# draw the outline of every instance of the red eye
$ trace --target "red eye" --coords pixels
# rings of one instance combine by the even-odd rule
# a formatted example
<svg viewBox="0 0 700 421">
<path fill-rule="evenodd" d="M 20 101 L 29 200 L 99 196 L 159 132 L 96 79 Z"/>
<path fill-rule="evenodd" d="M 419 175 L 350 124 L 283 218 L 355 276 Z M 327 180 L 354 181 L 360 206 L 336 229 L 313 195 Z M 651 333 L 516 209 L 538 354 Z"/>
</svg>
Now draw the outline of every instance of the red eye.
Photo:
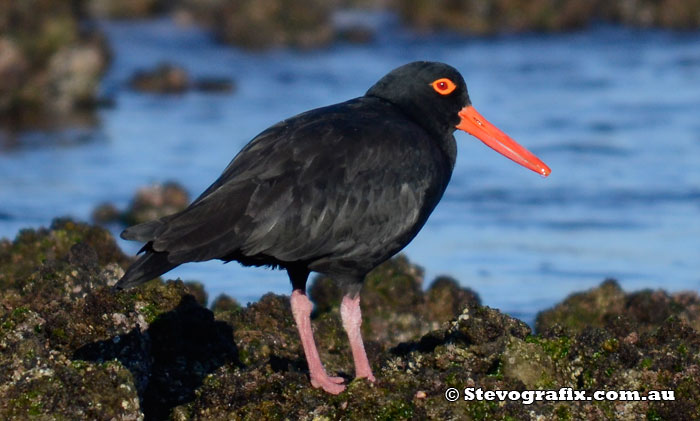
<svg viewBox="0 0 700 421">
<path fill-rule="evenodd" d="M 456 85 L 448 78 L 440 78 L 431 83 L 432 86 L 435 91 L 442 95 L 447 95 L 451 93 L 456 89 Z"/>
</svg>

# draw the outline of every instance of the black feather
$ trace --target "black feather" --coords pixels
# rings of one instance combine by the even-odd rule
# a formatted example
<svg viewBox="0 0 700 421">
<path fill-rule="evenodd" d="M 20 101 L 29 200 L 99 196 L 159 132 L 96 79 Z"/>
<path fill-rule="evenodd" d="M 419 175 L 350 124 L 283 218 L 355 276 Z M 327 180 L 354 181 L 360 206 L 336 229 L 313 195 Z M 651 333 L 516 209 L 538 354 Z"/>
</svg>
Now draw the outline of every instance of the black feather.
<svg viewBox="0 0 700 421">
<path fill-rule="evenodd" d="M 174 264 L 169 261 L 167 252 L 155 252 L 151 250 L 147 250 L 144 255 L 140 256 L 127 270 L 124 276 L 114 285 L 113 290 L 119 290 L 126 289 L 137 286 L 155 278 L 175 268 L 179 264 Z"/>
<path fill-rule="evenodd" d="M 464 82 L 450 66 L 416 63 L 418 79 L 405 79 L 414 88 L 399 90 L 399 96 L 391 97 L 392 81 L 383 79 L 363 97 L 306 112 L 276 124 L 255 137 L 231 162 L 218 179 L 186 209 L 176 214 L 127 229 L 122 234 L 123 238 L 147 242 L 146 252 L 117 285 L 135 285 L 185 262 L 215 259 L 236 260 L 246 265 L 263 265 L 286 268 L 296 266 L 338 277 L 348 277 L 361 280 L 367 272 L 400 250 L 417 234 L 440 199 L 449 181 L 456 158 L 456 144 L 452 134 L 458 110 L 468 102 L 466 87 L 446 103 L 420 102 L 420 98 L 411 95 L 425 91 L 429 99 L 436 95 L 429 84 L 436 72 L 455 72 L 454 80 Z M 443 108 L 449 109 L 450 117 L 434 116 Z"/>
</svg>

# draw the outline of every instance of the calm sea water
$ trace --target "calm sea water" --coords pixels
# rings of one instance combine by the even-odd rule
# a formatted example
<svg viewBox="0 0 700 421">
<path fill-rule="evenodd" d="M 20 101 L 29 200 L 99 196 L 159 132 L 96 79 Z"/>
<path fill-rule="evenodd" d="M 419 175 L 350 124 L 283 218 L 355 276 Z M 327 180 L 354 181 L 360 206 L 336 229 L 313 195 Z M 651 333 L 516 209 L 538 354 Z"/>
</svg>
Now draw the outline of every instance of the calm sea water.
<svg viewBox="0 0 700 421">
<path fill-rule="evenodd" d="M 445 36 L 418 39 L 380 16 L 375 23 L 387 24 L 372 45 L 339 45 L 312 52 L 281 50 L 253 54 L 216 44 L 207 33 L 193 28 L 179 28 L 167 21 L 104 24 L 114 51 L 114 61 L 101 89 L 116 100 L 116 107 L 100 111 L 98 129 L 22 134 L 17 145 L 0 149 L 0 237 L 14 237 L 20 228 L 47 225 L 54 216 L 69 215 L 86 221 L 95 205 L 106 200 L 124 207 L 138 187 L 154 181 L 177 180 L 195 196 L 210 184 L 245 143 L 267 126 L 298 112 L 362 95 L 371 84 L 394 67 L 413 60 L 438 60 L 452 64 L 465 75 L 475 107 L 490 120 L 541 157 L 554 170 L 547 180 L 518 166 L 464 133 L 457 133 L 459 156 L 450 187 L 421 234 L 404 250 L 411 259 L 426 268 L 426 282 L 443 273 L 478 291 L 485 303 L 531 322 L 536 312 L 556 303 L 569 293 L 595 286 L 607 277 L 616 277 L 626 289 L 663 288 L 673 291 L 700 288 L 700 34 L 601 27 L 571 34 L 461 38 Z M 169 276 L 203 281 L 212 297 L 224 292 L 245 303 L 257 299 L 266 292 L 288 293 L 290 288 L 284 272 L 211 262 L 183 265 Z M 188 93 L 180 96 L 157 96 L 130 91 L 126 84 L 133 71 L 166 60 L 183 65 L 195 76 L 233 77 L 239 89 L 229 94 Z M 139 245 L 121 242 L 124 249 L 133 254 Z"/>
</svg>

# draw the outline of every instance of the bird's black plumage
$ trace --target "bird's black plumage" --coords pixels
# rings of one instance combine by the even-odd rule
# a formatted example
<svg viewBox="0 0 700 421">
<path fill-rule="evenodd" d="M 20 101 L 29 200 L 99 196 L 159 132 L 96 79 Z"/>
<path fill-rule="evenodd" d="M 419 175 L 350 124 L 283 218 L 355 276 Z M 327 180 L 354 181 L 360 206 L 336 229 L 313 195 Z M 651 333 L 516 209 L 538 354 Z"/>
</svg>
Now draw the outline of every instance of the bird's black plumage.
<svg viewBox="0 0 700 421">
<path fill-rule="evenodd" d="M 293 287 L 291 307 L 308 365 L 312 385 L 335 395 L 343 390 L 342 378 L 329 376 L 323 367 L 313 337 L 310 317 L 312 305 L 305 293 L 306 282 L 311 270 L 326 274 L 340 283 L 345 293 L 340 306 L 343 327 L 347 332 L 358 378 L 374 379 L 361 337 L 360 285 L 369 271 L 407 245 L 422 227 L 444 193 L 455 163 L 456 147 L 453 131 L 458 128 L 473 134 L 490 146 L 517 162 L 544 175 L 550 174 L 546 165 L 487 121 L 471 107 L 464 79 L 454 68 L 441 63 L 415 62 L 395 69 L 377 82 L 364 96 L 342 103 L 305 112 L 276 124 L 255 137 L 232 161 L 217 180 L 186 209 L 176 214 L 129 228 L 122 233 L 123 238 L 145 242 L 142 255 L 129 269 L 115 287 L 119 289 L 140 284 L 186 262 L 216 259 L 238 261 L 245 265 L 267 265 L 286 269 Z"/>
<path fill-rule="evenodd" d="M 306 112 L 278 123 L 255 137 L 231 162 L 220 177 L 186 209 L 176 214 L 129 228 L 122 233 L 122 238 L 146 242 L 145 253 L 118 283 L 117 288 L 139 284 L 182 263 L 214 259 L 235 260 L 247 265 L 267 265 L 283 267 L 298 265 L 336 277 L 361 280 L 368 271 L 400 250 L 416 235 L 440 199 L 449 181 L 456 157 L 456 146 L 452 133 L 458 121 L 457 111 L 469 102 L 464 82 L 457 71 L 445 64 L 420 62 L 407 65 L 382 78 L 364 97 Z M 437 77 L 446 75 L 458 80 L 461 91 L 448 99 L 436 94 L 429 83 Z"/>
</svg>

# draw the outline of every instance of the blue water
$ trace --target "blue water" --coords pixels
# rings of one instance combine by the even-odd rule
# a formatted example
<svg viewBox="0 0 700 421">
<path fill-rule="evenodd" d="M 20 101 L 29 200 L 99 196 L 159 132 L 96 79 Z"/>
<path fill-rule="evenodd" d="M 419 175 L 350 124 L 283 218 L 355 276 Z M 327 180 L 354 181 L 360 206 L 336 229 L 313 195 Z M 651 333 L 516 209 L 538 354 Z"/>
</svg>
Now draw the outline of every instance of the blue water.
<svg viewBox="0 0 700 421">
<path fill-rule="evenodd" d="M 13 238 L 20 228 L 47 225 L 54 216 L 69 215 L 86 221 L 95 205 L 109 200 L 124 208 L 137 188 L 154 181 L 177 180 L 195 196 L 210 184 L 242 146 L 265 127 L 298 112 L 358 96 L 387 71 L 406 62 L 420 59 L 446 61 L 460 70 L 467 81 L 473 103 L 483 115 L 542 158 L 554 170 L 547 180 L 509 161 L 466 134 L 457 132 L 459 154 L 453 178 L 444 198 L 421 233 L 405 250 L 410 259 L 426 268 L 426 283 L 439 274 L 451 275 L 478 292 L 485 303 L 531 322 L 536 312 L 558 302 L 569 293 L 595 286 L 607 277 L 616 277 L 626 289 L 663 288 L 671 291 L 700 289 L 700 34 L 601 27 L 571 34 L 464 38 L 449 36 L 419 38 L 393 24 L 391 18 L 379 17 L 382 28 L 376 41 L 367 45 L 338 44 L 323 50 L 302 52 L 287 49 L 253 54 L 214 43 L 206 32 L 161 21 L 104 24 L 115 56 L 101 89 L 116 100 L 115 108 L 100 110 L 98 128 L 25 133 L 0 149 L 0 236 Z M 211 262 L 185 265 L 171 272 L 171 276 L 203 281 L 212 297 L 225 292 L 243 302 L 255 300 L 268 291 L 287 294 L 290 288 L 284 272 Z M 160 96 L 131 92 L 126 84 L 133 71 L 165 60 L 180 63 L 195 76 L 226 76 L 235 79 L 237 91 L 225 94 L 188 93 L 180 96 Z M 124 249 L 133 254 L 139 245 L 121 242 Z"/>
</svg>

